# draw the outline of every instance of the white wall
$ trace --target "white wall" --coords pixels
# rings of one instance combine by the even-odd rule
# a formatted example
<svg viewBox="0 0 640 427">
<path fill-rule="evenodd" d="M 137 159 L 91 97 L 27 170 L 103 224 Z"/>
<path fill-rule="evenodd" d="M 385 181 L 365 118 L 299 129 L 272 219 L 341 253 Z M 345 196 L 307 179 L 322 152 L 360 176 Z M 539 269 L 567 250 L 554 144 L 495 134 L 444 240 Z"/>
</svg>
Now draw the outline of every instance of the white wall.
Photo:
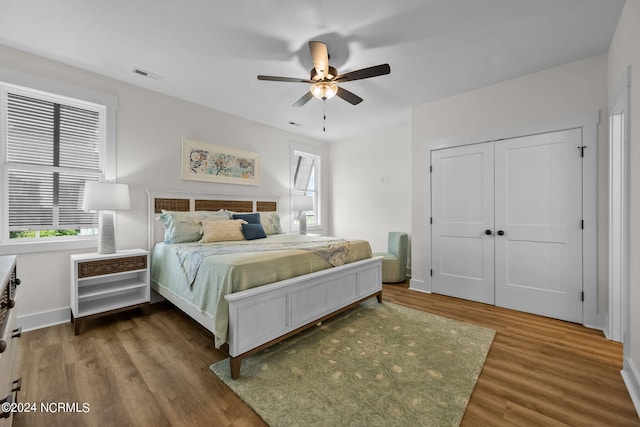
<svg viewBox="0 0 640 427">
<path fill-rule="evenodd" d="M 117 226 L 118 249 L 147 248 L 147 207 L 146 188 L 200 192 L 215 194 L 261 195 L 281 197 L 280 214 L 289 210 L 290 158 L 290 143 L 307 144 L 327 154 L 329 145 L 218 111 L 134 86 L 12 49 L 0 45 L 0 67 L 7 68 L 109 94 L 118 97 L 117 126 L 117 181 L 130 184 L 131 210 L 118 213 Z M 39 318 L 68 320 L 70 292 L 69 277 L 69 254 L 92 250 L 31 253 L 18 256 L 18 267 L 22 284 L 19 296 L 18 314 L 31 327 L 36 325 Z M 259 153 L 262 164 L 262 173 L 259 186 L 249 186 L 186 181 L 180 180 L 180 148 L 182 137 Z M 285 228 L 290 224 L 289 217 L 283 216 L 282 223 Z"/>
<path fill-rule="evenodd" d="M 386 252 L 388 231 L 396 231 L 411 232 L 411 126 L 407 124 L 393 128 L 332 143 L 330 151 L 330 166 L 331 192 L 330 197 L 332 224 L 331 235 L 367 239 L 375 252 Z"/>
<path fill-rule="evenodd" d="M 640 265 L 636 260 L 640 259 L 640 167 L 640 100 L 640 16 L 640 0 L 627 0 L 608 54 L 608 88 L 612 92 L 627 66 L 631 65 L 631 93 L 630 100 L 631 106 L 629 119 L 631 124 L 630 141 L 630 237 L 630 286 L 627 303 L 629 310 L 629 327 L 625 334 L 624 351 L 624 369 L 623 374 L 637 411 L 640 413 Z"/>
<path fill-rule="evenodd" d="M 413 264 L 412 287 L 429 291 L 430 278 L 427 273 L 430 268 L 426 235 L 427 226 L 425 188 L 428 160 L 423 149 L 430 141 L 485 133 L 494 130 L 591 111 L 601 111 L 598 133 L 598 160 L 600 169 L 598 175 L 598 238 L 600 242 L 598 272 L 600 287 L 598 291 L 599 307 L 606 307 L 607 288 L 606 245 L 607 221 L 607 174 L 606 170 L 607 160 L 607 92 L 606 85 L 607 55 L 599 55 L 584 60 L 568 64 L 458 95 L 414 108 L 412 120 L 412 178 L 413 182 L 412 195 L 413 206 L 412 235 Z M 425 268 L 418 269 L 420 264 Z"/>
</svg>

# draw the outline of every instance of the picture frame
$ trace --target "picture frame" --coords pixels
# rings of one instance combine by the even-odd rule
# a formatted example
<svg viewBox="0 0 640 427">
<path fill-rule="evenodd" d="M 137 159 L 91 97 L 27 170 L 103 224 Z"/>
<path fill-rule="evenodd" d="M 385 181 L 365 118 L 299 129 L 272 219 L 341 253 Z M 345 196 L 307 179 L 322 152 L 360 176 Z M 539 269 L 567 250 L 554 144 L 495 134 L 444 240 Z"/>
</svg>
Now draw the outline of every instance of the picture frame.
<svg viewBox="0 0 640 427">
<path fill-rule="evenodd" d="M 251 185 L 258 185 L 260 176 L 260 158 L 258 154 L 237 149 L 186 139 L 182 139 L 182 157 L 181 178 L 187 180 L 205 181 L 230 184 Z"/>
</svg>

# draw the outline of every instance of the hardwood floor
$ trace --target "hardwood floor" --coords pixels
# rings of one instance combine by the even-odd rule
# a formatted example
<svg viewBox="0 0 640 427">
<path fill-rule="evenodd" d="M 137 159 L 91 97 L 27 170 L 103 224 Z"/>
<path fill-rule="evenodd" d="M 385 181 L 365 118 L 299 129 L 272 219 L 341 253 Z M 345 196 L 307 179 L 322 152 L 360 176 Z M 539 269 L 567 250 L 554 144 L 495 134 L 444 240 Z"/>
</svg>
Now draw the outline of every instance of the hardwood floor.
<svg viewBox="0 0 640 427">
<path fill-rule="evenodd" d="M 265 426 L 264 422 L 208 369 L 209 365 L 225 357 L 223 353 L 215 349 L 209 333 L 167 304 L 152 305 L 149 317 L 135 311 L 88 321 L 81 335 L 75 337 L 73 326 L 69 324 L 24 333 L 19 341 L 18 356 L 22 386 L 18 401 L 37 403 L 38 412 L 16 414 L 13 426 L 201 426 Z M 406 284 L 384 285 L 383 300 L 495 329 L 497 333 L 485 365 L 462 422 L 462 426 L 522 426 L 529 425 L 640 426 L 640 422 L 620 375 L 622 351 L 621 345 L 606 340 L 601 333 L 573 324 L 452 298 L 409 291 Z M 40 403 L 78 403 L 79 412 L 42 413 L 40 408 Z M 82 413 L 84 402 L 89 403 L 88 412 Z"/>
<path fill-rule="evenodd" d="M 622 345 L 606 340 L 601 332 L 566 322 L 443 296 L 406 291 L 405 286 L 384 285 L 384 300 L 493 329 L 497 332 L 486 362 L 463 419 L 462 426 L 538 425 L 545 426 L 568 425 L 593 426 L 640 426 L 640 421 L 619 373 L 622 368 Z"/>
</svg>

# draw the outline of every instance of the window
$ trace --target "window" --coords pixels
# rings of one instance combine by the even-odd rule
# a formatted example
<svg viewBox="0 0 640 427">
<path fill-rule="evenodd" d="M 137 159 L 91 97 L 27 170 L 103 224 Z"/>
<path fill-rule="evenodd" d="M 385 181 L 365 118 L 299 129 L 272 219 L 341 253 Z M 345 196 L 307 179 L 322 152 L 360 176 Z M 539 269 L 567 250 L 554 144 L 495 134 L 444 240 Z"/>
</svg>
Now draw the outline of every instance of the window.
<svg viewBox="0 0 640 427">
<path fill-rule="evenodd" d="M 304 195 L 313 197 L 313 211 L 306 211 L 307 222 L 307 226 L 312 227 L 321 226 L 320 209 L 320 157 L 321 156 L 297 150 L 293 150 L 291 170 L 292 176 L 292 196 Z M 298 213 L 292 211 L 293 225 L 299 226 Z"/>
<path fill-rule="evenodd" d="M 10 85 L 0 85 L 2 96 L 0 100 L 2 115 L 0 146 L 2 153 L 2 192 L 4 203 L 2 214 L 2 241 L 49 238 L 74 235 L 91 235 L 97 232 L 97 214 L 83 211 L 81 207 L 83 190 L 85 181 L 99 181 L 103 176 L 106 127 L 106 107 L 91 103 Z"/>
</svg>

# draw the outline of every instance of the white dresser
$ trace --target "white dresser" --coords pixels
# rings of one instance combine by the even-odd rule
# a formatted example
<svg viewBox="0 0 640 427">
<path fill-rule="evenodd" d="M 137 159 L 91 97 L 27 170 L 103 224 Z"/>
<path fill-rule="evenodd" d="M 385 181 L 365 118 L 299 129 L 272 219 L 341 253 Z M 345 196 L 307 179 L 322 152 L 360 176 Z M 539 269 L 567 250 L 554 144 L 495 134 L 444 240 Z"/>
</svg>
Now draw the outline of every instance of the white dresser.
<svg viewBox="0 0 640 427">
<path fill-rule="evenodd" d="M 20 389 L 20 380 L 17 376 L 15 358 L 16 340 L 21 334 L 21 328 L 16 328 L 16 288 L 20 282 L 16 277 L 16 256 L 0 256 L 0 331 L 1 335 L 0 342 L 0 402 L 2 403 L 0 413 L 0 426 L 10 426 L 13 418 L 13 406 L 17 401 L 17 393 Z"/>
</svg>

